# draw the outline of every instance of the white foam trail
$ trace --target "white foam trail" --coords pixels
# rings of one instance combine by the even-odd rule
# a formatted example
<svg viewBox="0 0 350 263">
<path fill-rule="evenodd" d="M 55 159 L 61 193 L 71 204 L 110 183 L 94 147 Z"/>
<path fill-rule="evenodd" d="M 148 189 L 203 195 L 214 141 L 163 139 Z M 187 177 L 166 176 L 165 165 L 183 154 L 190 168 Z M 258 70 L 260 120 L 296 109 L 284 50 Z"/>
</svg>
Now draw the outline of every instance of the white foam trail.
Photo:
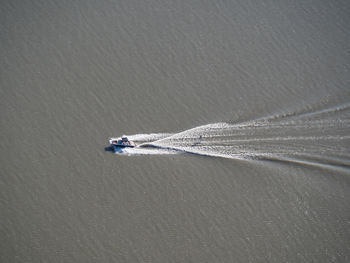
<svg viewBox="0 0 350 263">
<path fill-rule="evenodd" d="M 148 148 L 137 147 L 133 148 L 125 148 L 119 149 L 121 150 L 115 153 L 117 154 L 130 156 L 135 155 L 164 155 L 177 154 L 181 153 L 180 151 L 176 150 L 167 149 L 157 148 Z"/>
<path fill-rule="evenodd" d="M 170 148 L 192 153 L 209 156 L 237 159 L 256 160 L 276 160 L 296 163 L 317 165 L 321 167 L 346 167 L 350 168 L 350 123 L 349 116 L 350 103 L 326 109 L 317 110 L 313 112 L 309 111 L 302 111 L 298 114 L 293 113 L 282 116 L 272 117 L 240 123 L 217 123 L 205 125 L 190 129 L 153 142 L 151 144 L 158 147 Z"/>
<path fill-rule="evenodd" d="M 130 140 L 135 141 L 149 142 L 159 140 L 163 138 L 164 138 L 168 137 L 172 135 L 172 133 L 153 133 L 149 134 L 142 134 L 126 135 Z"/>
<path fill-rule="evenodd" d="M 132 155 L 155 154 L 172 154 L 180 152 L 186 152 L 201 155 L 246 160 L 272 160 L 290 163 L 307 164 L 323 167 L 334 167 L 350 169 L 350 102 L 341 105 L 325 109 L 319 109 L 312 111 L 308 109 L 290 113 L 238 123 L 228 123 L 222 122 L 204 125 L 177 133 L 165 133 L 137 134 L 127 136 L 139 146 L 135 148 L 128 148 L 122 151 L 123 154 Z"/>
</svg>

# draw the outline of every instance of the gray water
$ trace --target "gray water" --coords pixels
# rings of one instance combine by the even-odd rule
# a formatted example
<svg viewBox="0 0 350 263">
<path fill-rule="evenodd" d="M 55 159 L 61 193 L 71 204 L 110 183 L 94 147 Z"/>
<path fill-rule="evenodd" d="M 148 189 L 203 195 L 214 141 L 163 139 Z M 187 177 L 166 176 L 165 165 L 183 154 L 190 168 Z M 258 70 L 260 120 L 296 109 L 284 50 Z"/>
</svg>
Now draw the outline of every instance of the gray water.
<svg viewBox="0 0 350 263">
<path fill-rule="evenodd" d="M 350 254 L 350 25 L 350 5 L 348 1 L 133 1 L 81 1 L 2 1 L 0 8 L 0 99 L 1 103 L 0 262 L 349 262 Z M 140 146 L 115 154 L 107 149 L 109 137 L 117 137 L 128 134 Z"/>
</svg>

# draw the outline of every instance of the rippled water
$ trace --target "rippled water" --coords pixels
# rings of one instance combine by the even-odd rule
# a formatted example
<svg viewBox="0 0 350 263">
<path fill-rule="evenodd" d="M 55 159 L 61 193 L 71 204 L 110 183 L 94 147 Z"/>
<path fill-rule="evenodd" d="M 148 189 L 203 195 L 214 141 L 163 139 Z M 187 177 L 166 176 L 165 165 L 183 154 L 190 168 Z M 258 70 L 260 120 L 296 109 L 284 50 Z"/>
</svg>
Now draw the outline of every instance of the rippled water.
<svg viewBox="0 0 350 263">
<path fill-rule="evenodd" d="M 312 1 L 234 0 L 230 1 L 116 0 L 36 0 L 30 1 L 4 0 L 0 8 L 0 225 L 0 262 L 292 262 L 350 262 L 350 256 L 350 183 L 349 124 L 350 82 L 350 1 Z M 135 148 L 122 150 L 116 154 L 108 150 L 108 138 L 127 135 L 139 145 Z"/>
</svg>

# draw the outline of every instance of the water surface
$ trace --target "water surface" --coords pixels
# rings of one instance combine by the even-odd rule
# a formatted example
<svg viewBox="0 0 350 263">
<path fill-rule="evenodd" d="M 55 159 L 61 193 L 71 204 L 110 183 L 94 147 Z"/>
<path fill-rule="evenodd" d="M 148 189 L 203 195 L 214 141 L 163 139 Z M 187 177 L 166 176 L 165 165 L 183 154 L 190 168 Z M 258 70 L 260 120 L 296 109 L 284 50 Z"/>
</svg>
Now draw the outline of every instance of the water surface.
<svg viewBox="0 0 350 263">
<path fill-rule="evenodd" d="M 3 1 L 0 10 L 0 53 L 1 149 L 0 206 L 1 211 L 0 259 L 5 262 L 348 262 L 350 233 L 349 125 L 350 81 L 350 6 L 348 1 L 148 1 L 79 1 L 16 1 Z M 134 139 L 162 148 L 140 147 L 128 154 L 120 155 L 105 151 L 108 137 L 132 135 Z M 182 154 L 167 154 L 170 148 Z"/>
</svg>

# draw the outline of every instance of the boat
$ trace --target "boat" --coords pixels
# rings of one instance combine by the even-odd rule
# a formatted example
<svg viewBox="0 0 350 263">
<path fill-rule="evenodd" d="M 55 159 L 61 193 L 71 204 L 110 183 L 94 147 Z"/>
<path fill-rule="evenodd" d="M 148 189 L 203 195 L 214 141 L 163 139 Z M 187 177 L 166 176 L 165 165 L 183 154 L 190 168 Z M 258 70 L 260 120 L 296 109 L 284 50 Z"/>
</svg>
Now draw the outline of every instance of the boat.
<svg viewBox="0 0 350 263">
<path fill-rule="evenodd" d="M 136 144 L 132 141 L 131 141 L 125 136 L 120 137 L 122 138 L 110 138 L 109 142 L 112 148 L 113 146 L 114 150 L 116 148 L 124 148 L 128 147 L 132 148 L 136 146 Z"/>
</svg>

